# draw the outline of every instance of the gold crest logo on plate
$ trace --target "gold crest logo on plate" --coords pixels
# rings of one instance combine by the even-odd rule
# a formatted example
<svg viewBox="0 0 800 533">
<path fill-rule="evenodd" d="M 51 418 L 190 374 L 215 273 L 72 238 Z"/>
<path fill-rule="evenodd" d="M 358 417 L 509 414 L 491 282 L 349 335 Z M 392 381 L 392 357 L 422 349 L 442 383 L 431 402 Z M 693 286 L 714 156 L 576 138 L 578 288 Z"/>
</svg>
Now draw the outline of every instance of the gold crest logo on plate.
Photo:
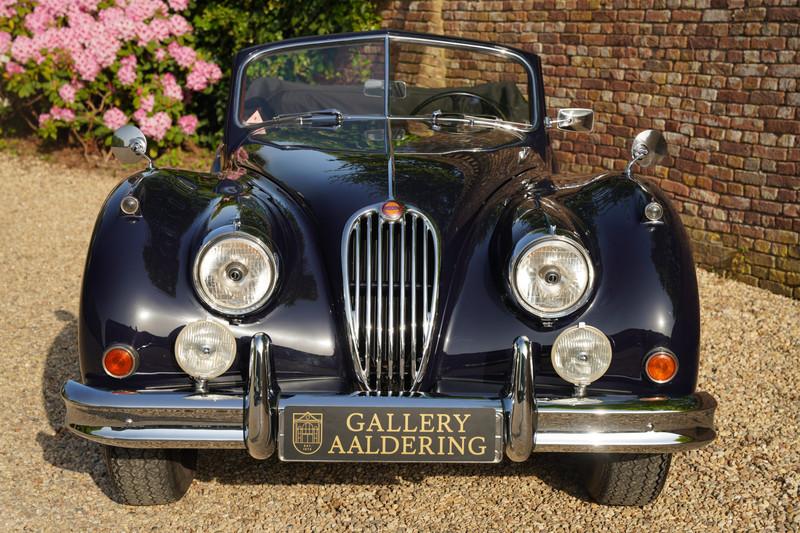
<svg viewBox="0 0 800 533">
<path fill-rule="evenodd" d="M 292 441 L 295 448 L 299 453 L 309 455 L 318 451 L 322 444 L 323 420 L 323 414 L 319 413 L 303 412 L 305 413 L 293 413 L 293 422 Z"/>
</svg>

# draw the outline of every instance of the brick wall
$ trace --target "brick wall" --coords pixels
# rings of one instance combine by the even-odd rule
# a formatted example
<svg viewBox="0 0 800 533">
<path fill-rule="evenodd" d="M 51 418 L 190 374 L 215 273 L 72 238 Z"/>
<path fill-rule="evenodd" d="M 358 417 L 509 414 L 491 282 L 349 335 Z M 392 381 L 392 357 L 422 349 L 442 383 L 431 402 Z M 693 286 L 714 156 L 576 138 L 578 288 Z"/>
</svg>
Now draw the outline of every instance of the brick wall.
<svg viewBox="0 0 800 533">
<path fill-rule="evenodd" d="M 592 107 L 596 112 L 596 127 L 592 135 L 553 132 L 554 148 L 564 170 L 582 172 L 625 168 L 633 135 L 644 128 L 664 130 L 671 153 L 663 166 L 645 170 L 672 197 L 691 236 L 698 264 L 775 292 L 800 298 L 800 146 L 800 8 L 797 0 L 681 0 L 607 1 L 593 0 L 431 1 L 408 2 L 384 0 L 380 7 L 385 27 L 472 38 L 510 45 L 538 53 L 543 61 L 549 115 L 560 107 Z"/>
</svg>

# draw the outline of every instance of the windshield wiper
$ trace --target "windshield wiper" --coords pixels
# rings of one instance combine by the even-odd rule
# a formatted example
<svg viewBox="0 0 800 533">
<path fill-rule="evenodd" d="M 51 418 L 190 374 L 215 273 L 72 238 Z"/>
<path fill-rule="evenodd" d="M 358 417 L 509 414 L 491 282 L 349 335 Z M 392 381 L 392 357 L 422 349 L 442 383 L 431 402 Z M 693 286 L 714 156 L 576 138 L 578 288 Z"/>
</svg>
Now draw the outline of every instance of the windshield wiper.
<svg viewBox="0 0 800 533">
<path fill-rule="evenodd" d="M 271 119 L 253 124 L 248 124 L 248 128 L 259 128 L 267 126 L 295 123 L 293 124 L 316 127 L 334 127 L 339 126 L 344 122 L 344 117 L 343 113 L 336 109 L 324 109 L 276 115 Z"/>
<path fill-rule="evenodd" d="M 445 113 L 440 110 L 436 110 L 430 116 L 430 120 L 435 130 L 445 124 L 456 125 L 463 125 L 471 127 L 485 127 L 496 128 L 519 132 L 524 132 L 531 131 L 531 125 L 527 123 L 523 123 L 507 121 L 491 115 L 472 115 L 461 113 Z"/>
</svg>

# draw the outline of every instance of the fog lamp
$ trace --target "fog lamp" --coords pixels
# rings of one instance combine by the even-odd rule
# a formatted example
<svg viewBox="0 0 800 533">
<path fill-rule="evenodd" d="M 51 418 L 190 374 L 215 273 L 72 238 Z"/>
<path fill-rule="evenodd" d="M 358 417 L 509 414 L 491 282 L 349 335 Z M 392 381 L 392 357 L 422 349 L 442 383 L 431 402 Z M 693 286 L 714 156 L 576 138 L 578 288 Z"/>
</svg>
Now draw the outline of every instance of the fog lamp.
<svg viewBox="0 0 800 533">
<path fill-rule="evenodd" d="M 575 385 L 581 391 L 588 385 L 600 378 L 609 368 L 612 355 L 612 349 L 609 339 L 597 328 L 581 323 L 563 331 L 557 338 L 551 350 L 551 360 L 554 368 L 562 379 Z"/>
<path fill-rule="evenodd" d="M 178 336 L 175 346 L 175 355 L 178 365 L 189 375 L 198 379 L 211 379 L 219 376 L 229 369 L 233 362 L 236 354 L 236 342 L 232 333 L 223 325 L 206 320 L 192 323 L 185 326 Z"/>
</svg>

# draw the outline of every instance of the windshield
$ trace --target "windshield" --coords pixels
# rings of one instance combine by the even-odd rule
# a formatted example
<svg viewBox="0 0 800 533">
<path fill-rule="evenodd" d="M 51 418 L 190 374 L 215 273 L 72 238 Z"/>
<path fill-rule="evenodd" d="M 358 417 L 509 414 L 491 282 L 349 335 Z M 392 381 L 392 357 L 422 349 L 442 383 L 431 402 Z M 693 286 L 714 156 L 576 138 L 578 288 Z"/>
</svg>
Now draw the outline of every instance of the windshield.
<svg viewBox="0 0 800 533">
<path fill-rule="evenodd" d="M 437 113 L 441 122 L 452 116 L 480 117 L 529 126 L 531 118 L 529 97 L 530 78 L 527 66 L 513 55 L 481 46 L 433 41 L 413 38 L 379 36 L 374 38 L 298 46 L 258 53 L 241 68 L 237 121 L 243 126 L 254 126 L 293 114 L 341 112 L 345 119 L 387 116 L 411 119 L 429 119 Z M 387 77 L 389 89 L 386 103 L 384 86 Z M 386 45 L 388 41 L 389 65 L 386 69 Z M 308 117 L 304 123 L 314 124 Z"/>
</svg>

